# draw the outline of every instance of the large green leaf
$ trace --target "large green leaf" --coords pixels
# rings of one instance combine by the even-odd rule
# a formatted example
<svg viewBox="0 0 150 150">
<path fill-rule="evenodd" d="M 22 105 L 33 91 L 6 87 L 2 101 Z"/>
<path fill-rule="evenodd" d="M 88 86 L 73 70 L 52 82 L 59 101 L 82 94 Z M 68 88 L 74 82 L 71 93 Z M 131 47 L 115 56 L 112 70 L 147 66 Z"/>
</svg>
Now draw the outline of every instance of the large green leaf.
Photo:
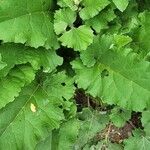
<svg viewBox="0 0 150 150">
<path fill-rule="evenodd" d="M 59 125 L 64 118 L 63 109 L 59 108 L 60 104 L 56 104 L 55 101 L 51 101 L 51 98 L 48 97 L 44 90 L 41 89 L 40 85 L 33 85 L 24 89 L 20 95 L 13 103 L 9 103 L 6 107 L 0 110 L 0 116 L 1 120 L 0 127 L 0 149 L 3 150 L 7 149 L 8 150 L 24 149 L 31 150 L 35 149 L 36 145 L 42 140 L 46 138 L 52 130 L 52 129 L 60 127 L 59 126 Z"/>
<path fill-rule="evenodd" d="M 4 78 L 0 79 L 0 109 L 6 105 L 7 103 L 12 102 L 15 98 L 16 97 L 18 96 L 20 91 L 21 91 L 21 88 L 28 84 L 33 80 L 34 80 L 35 74 L 34 69 L 33 71 L 32 67 L 26 66 L 17 66 L 16 68 L 12 69 L 8 75 Z"/>
<path fill-rule="evenodd" d="M 0 40 L 2 40 L 5 42 L 26 43 L 26 45 L 29 45 L 33 47 L 37 47 L 42 46 L 46 48 L 52 48 L 50 47 L 58 48 L 58 45 L 56 37 L 53 30 L 52 16 L 49 11 L 49 9 L 53 6 L 52 4 L 53 0 L 31 0 L 33 1 L 27 0 L 6 0 L 4 1 L 0 1 Z"/>
<path fill-rule="evenodd" d="M 30 47 L 26 47 L 20 44 L 5 44 L 0 46 L 0 51 L 2 58 L 2 59 L 7 65 L 1 70 L 0 71 L 0 77 L 7 75 L 7 74 L 11 68 L 12 68 L 16 65 L 21 64 L 30 63 L 32 67 L 36 70 L 40 69 L 40 67 L 43 67 L 44 72 L 50 72 L 54 70 L 57 66 L 62 64 L 63 61 L 62 58 L 57 55 L 56 55 L 55 51 L 51 50 L 47 50 L 43 48 L 35 49 Z"/>
<path fill-rule="evenodd" d="M 0 149 L 27 149 L 32 150 L 39 147 L 39 142 L 49 136 L 51 131 L 55 128 L 58 128 L 61 122 L 64 118 L 63 109 L 69 110 L 70 104 L 67 109 L 65 105 L 68 102 L 63 101 L 63 97 L 68 101 L 71 96 L 72 98 L 74 90 L 71 79 L 67 78 L 67 76 L 63 73 L 59 73 L 57 74 L 48 74 L 47 80 L 44 82 L 44 86 L 37 84 L 32 84 L 24 89 L 21 93 L 19 97 L 15 99 L 14 103 L 9 103 L 6 107 L 0 110 L 0 116 L 1 120 L 0 127 Z M 67 124 L 63 126 L 61 136 L 65 136 L 65 134 L 63 135 L 65 129 Z M 71 122 L 71 124 L 75 123 L 75 128 L 77 127 L 75 121 Z M 75 132 L 71 134 L 74 137 Z M 49 145 L 53 146 L 53 142 Z M 49 142 L 47 140 L 47 145 Z M 9 118 L 6 117 L 9 116 Z"/>
<path fill-rule="evenodd" d="M 148 84 L 150 81 L 150 63 L 145 61 L 139 61 L 131 55 L 130 54 L 124 55 L 120 52 L 116 52 L 116 51 L 109 48 L 107 49 L 109 46 L 108 38 L 106 38 L 106 44 L 104 50 L 102 46 L 102 48 L 97 49 L 96 53 L 93 55 L 97 57 L 94 67 L 88 67 L 84 66 L 80 60 L 74 61 L 72 64 L 76 72 L 76 84 L 77 82 L 79 88 L 83 88 L 84 89 L 93 96 L 96 97 L 96 96 L 100 97 L 103 101 L 108 103 L 111 104 L 116 104 L 120 105 L 120 106 L 128 109 L 132 109 L 136 111 L 140 111 L 147 107 L 150 99 L 150 85 Z"/>
</svg>

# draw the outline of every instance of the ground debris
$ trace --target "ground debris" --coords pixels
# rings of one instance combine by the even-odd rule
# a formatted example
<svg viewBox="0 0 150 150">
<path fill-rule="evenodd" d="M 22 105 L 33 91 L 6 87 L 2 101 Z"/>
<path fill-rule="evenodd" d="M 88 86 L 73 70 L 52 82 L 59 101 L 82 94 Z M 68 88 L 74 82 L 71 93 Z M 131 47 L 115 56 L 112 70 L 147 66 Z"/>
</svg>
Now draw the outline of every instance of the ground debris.
<svg viewBox="0 0 150 150">
<path fill-rule="evenodd" d="M 91 140 L 92 141 L 95 143 L 104 139 L 107 140 L 111 141 L 110 142 L 119 144 L 123 142 L 123 140 L 128 138 L 128 137 L 132 135 L 132 131 L 137 128 L 142 128 L 141 123 L 141 119 L 140 121 L 141 115 L 140 113 L 132 113 L 132 116 L 130 120 L 126 122 L 126 124 L 122 127 L 121 128 L 117 127 L 112 123 L 111 122 L 107 125 L 105 129 L 96 134 Z"/>
</svg>

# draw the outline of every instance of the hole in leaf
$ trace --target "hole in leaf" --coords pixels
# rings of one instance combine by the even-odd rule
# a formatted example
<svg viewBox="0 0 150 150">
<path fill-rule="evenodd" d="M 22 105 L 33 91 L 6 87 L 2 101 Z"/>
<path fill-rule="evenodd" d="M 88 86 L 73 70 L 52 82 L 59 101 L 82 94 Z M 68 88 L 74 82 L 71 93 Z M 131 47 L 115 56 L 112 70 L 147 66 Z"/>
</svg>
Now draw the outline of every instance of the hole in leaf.
<svg viewBox="0 0 150 150">
<path fill-rule="evenodd" d="M 106 75 L 106 77 L 109 76 L 109 71 L 106 69 L 105 69 L 101 72 L 101 76 L 103 79 Z"/>
<path fill-rule="evenodd" d="M 119 109 L 119 113 L 122 113 L 124 111 L 121 109 Z"/>
<path fill-rule="evenodd" d="M 63 82 L 63 83 L 60 84 L 63 86 L 67 85 Z"/>
<path fill-rule="evenodd" d="M 63 109 L 63 106 L 61 105 L 58 107 L 61 109 Z"/>
<path fill-rule="evenodd" d="M 70 26 L 67 26 L 66 31 L 68 31 L 72 28 Z"/>
<path fill-rule="evenodd" d="M 143 27 L 141 26 L 143 25 L 139 25 L 139 28 Z"/>
</svg>

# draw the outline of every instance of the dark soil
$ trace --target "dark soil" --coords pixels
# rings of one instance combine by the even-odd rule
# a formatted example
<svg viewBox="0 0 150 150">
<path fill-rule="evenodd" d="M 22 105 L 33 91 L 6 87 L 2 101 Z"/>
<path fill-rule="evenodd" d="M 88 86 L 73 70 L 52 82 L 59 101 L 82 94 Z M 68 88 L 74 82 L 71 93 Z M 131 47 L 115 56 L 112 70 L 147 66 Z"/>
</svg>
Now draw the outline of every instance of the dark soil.
<svg viewBox="0 0 150 150">
<path fill-rule="evenodd" d="M 87 107 L 92 107 L 94 109 L 98 108 L 99 106 L 100 108 L 100 104 L 97 100 L 96 102 L 95 99 L 90 96 L 86 95 L 84 91 L 80 89 L 81 90 L 76 90 L 75 97 L 76 103 L 78 107 L 78 112 L 83 110 L 81 109 Z"/>
<path fill-rule="evenodd" d="M 104 104 L 99 100 L 96 99 L 89 95 L 84 92 L 85 91 L 81 89 L 77 89 L 79 90 L 76 90 L 75 94 L 75 98 L 78 109 L 78 112 L 82 111 L 82 108 L 89 107 L 95 109 L 93 110 L 98 110 L 105 111 L 109 110 L 113 108 L 113 106 L 109 106 Z"/>
</svg>

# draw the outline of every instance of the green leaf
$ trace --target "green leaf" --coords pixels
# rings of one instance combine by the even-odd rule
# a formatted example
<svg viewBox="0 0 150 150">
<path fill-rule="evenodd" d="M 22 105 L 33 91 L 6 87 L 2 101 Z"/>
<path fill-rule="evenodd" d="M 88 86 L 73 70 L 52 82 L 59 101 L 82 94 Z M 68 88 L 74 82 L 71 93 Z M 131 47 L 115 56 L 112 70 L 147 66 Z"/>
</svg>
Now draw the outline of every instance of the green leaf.
<svg viewBox="0 0 150 150">
<path fill-rule="evenodd" d="M 118 9 L 122 12 L 126 9 L 129 3 L 129 0 L 112 0 Z"/>
<path fill-rule="evenodd" d="M 96 66 L 89 68 L 83 65 L 81 61 L 79 60 L 75 61 L 74 61 L 71 63 L 74 70 L 75 70 L 76 74 L 76 83 L 77 83 L 79 88 L 83 88 L 83 89 L 88 91 L 88 92 L 90 91 L 86 89 L 90 88 L 88 89 L 92 88 L 94 90 L 95 87 L 95 91 L 99 92 L 101 90 L 98 90 L 99 87 L 100 85 L 101 87 L 101 84 L 99 80 L 99 84 L 98 81 L 98 79 L 101 80 L 100 74 L 101 76 L 101 70 Z M 99 94 L 95 94 L 95 96 L 97 95 Z M 92 94 L 93 96 L 94 92 L 93 94 L 91 93 L 89 93 Z M 94 84 L 98 84 L 96 85 Z M 97 86 L 97 85 L 99 85 L 99 86 Z"/>
<path fill-rule="evenodd" d="M 110 50 L 110 48 L 113 43 L 112 40 L 113 42 L 113 38 L 110 36 L 106 36 L 98 37 L 100 36 L 95 36 L 92 44 L 88 47 L 86 51 L 82 51 L 80 55 L 81 61 L 82 59 L 83 64 L 89 67 L 94 66 L 94 65 L 98 59 L 99 57 L 100 56 L 101 56 L 103 51 L 107 51 L 109 48 Z"/>
<path fill-rule="evenodd" d="M 85 24 L 89 26 L 93 26 L 91 27 L 98 33 L 100 33 L 102 29 L 107 29 L 109 28 L 108 23 L 114 20 L 115 17 L 116 19 L 116 15 L 114 14 L 114 10 L 111 8 L 110 8 L 107 10 L 100 11 L 102 12 L 100 13 L 94 17 L 88 20 L 86 20 Z"/>
<path fill-rule="evenodd" d="M 108 5 L 111 3 L 107 0 L 95 0 L 93 4 L 93 0 L 82 0 L 81 4 L 82 4 L 84 8 L 80 10 L 82 11 L 79 12 L 81 18 L 84 20 L 90 19 L 91 18 L 95 16 Z"/>
<path fill-rule="evenodd" d="M 2 57 L 0 53 L 0 70 L 7 66 L 7 64 L 6 63 L 2 61 Z"/>
<path fill-rule="evenodd" d="M 43 141 L 38 144 L 36 148 L 36 150 L 43 150 L 44 147 L 44 150 L 69 150 L 74 148 L 74 144 L 77 138 L 78 132 L 80 125 L 80 121 L 75 118 L 74 118 L 70 120 L 68 120 L 62 124 L 61 125 L 59 129 L 57 130 L 52 131 L 52 132 L 49 137 L 48 137 Z"/>
<path fill-rule="evenodd" d="M 150 136 L 150 129 L 149 131 L 150 127 L 150 111 L 148 110 L 143 112 L 142 113 L 142 119 L 141 117 L 142 124 L 144 128 L 144 132 L 145 131 L 147 136 Z"/>
<path fill-rule="evenodd" d="M 57 66 L 62 64 L 63 61 L 62 58 L 57 55 L 56 56 L 56 52 L 52 50 L 47 50 L 43 48 L 35 49 L 30 47 L 26 47 L 20 44 L 5 44 L 0 46 L 0 51 L 2 58 L 2 59 L 7 65 L 1 70 L 0 71 L 0 77 L 6 76 L 10 69 L 12 69 L 15 65 L 22 64 L 30 63 L 32 67 L 36 70 L 40 69 L 40 67 L 43 67 L 43 71 L 46 72 L 50 72 L 54 70 Z"/>
<path fill-rule="evenodd" d="M 22 44 L 26 43 L 26 45 L 29 45 L 36 48 L 42 46 L 48 49 L 53 47 L 54 48 L 58 48 L 59 46 L 57 41 L 56 36 L 53 31 L 52 14 L 49 13 L 49 9 L 53 6 L 52 4 L 52 0 L 38 0 L 30 1 L 24 0 L 20 1 L 16 0 L 6 0 L 4 1 L 0 1 L 0 40 L 2 40 L 5 42 L 24 43 Z"/>
<path fill-rule="evenodd" d="M 44 90 L 43 91 L 39 85 L 31 85 L 24 89 L 20 95 L 13 103 L 9 103 L 5 108 L 0 110 L 0 116 L 1 120 L 0 127 L 0 149 L 3 150 L 7 149 L 8 150 L 22 149 L 33 150 L 40 141 L 46 138 L 53 129 L 58 128 L 61 122 L 64 118 L 63 109 L 59 108 L 60 104 L 56 104 L 55 101 L 51 101 L 51 98 L 48 97 Z"/>
<path fill-rule="evenodd" d="M 149 29 L 150 23 L 150 12 L 144 11 L 146 12 L 141 13 L 139 16 L 140 21 L 139 25 L 140 23 L 140 29 L 139 27 L 134 35 L 136 38 L 136 36 L 139 37 L 135 40 L 138 40 L 135 42 L 139 43 L 140 50 L 142 50 L 142 54 L 143 52 L 145 56 L 149 51 L 150 53 L 150 42 L 149 44 L 150 36 L 149 38 L 150 31 L 150 27 Z"/>
<path fill-rule="evenodd" d="M 132 42 L 132 40 L 129 36 L 121 35 L 116 35 L 114 36 L 115 44 L 119 47 L 117 48 L 122 48 L 123 47 L 131 42 Z"/>
<path fill-rule="evenodd" d="M 64 7 L 69 7 L 71 10 L 76 11 L 78 9 L 78 5 L 81 3 L 79 2 L 83 0 L 58 0 L 58 2 L 57 2 L 59 6 Z"/>
<path fill-rule="evenodd" d="M 125 140 L 124 144 L 125 144 L 124 150 L 149 150 L 150 144 L 150 137 L 146 137 L 139 134 L 140 133 L 135 133 L 137 134 L 133 134 L 135 135 L 129 138 L 130 139 Z"/>
<path fill-rule="evenodd" d="M 28 84 L 33 80 L 34 80 L 35 74 L 34 69 L 33 71 L 32 67 L 26 66 L 17 66 L 16 68 L 12 69 L 8 75 L 4 78 L 3 77 L 0 81 L 1 88 L 0 86 L 0 109 L 10 102 L 14 101 L 15 97 L 19 96 L 19 94 L 21 90 L 21 88 Z"/>
<path fill-rule="evenodd" d="M 74 94 L 75 88 L 73 84 L 74 83 L 74 79 L 69 77 L 63 72 L 59 72 L 58 74 L 52 74 L 49 76 L 47 78 L 44 82 L 43 85 L 44 90 L 46 91 L 49 96 L 49 97 L 53 97 L 58 99 L 61 100 L 65 99 L 68 100 L 72 98 Z"/>
<path fill-rule="evenodd" d="M 59 39 L 62 43 L 63 46 L 67 46 L 69 48 L 74 48 L 74 50 L 79 51 L 86 50 L 86 49 L 93 41 L 93 36 L 94 38 L 93 32 L 90 28 L 84 25 L 81 26 L 77 28 L 73 28 L 69 31 L 65 32 Z"/>
<path fill-rule="evenodd" d="M 52 132 L 48 134 L 50 135 L 43 140 L 39 142 L 36 146 L 35 150 L 44 150 L 42 149 L 47 150 L 54 150 L 52 149 L 53 147 L 51 144 L 52 141 L 53 143 L 52 139 L 53 141 L 52 136 Z"/>
<path fill-rule="evenodd" d="M 129 110 L 123 110 L 119 108 L 115 108 L 113 109 L 112 110 L 110 116 L 110 118 L 114 125 L 118 127 L 123 127 L 128 120 L 129 122 L 129 120 L 131 117 L 131 111 Z"/>
<path fill-rule="evenodd" d="M 52 149 L 57 150 L 70 150 L 74 148 L 74 144 L 77 138 L 77 137 L 79 130 L 80 125 L 80 121 L 74 118 L 74 119 L 69 120 L 66 122 L 62 124 L 60 128 L 57 136 L 58 138 L 56 139 L 57 143 L 57 144 L 53 146 L 56 147 Z M 55 135 L 53 135 L 54 137 L 55 139 Z"/>
<path fill-rule="evenodd" d="M 106 144 L 106 141 L 103 140 L 99 142 L 95 145 L 90 146 L 92 145 L 87 145 L 82 149 L 85 150 L 104 150 L 102 149 L 111 150 L 123 150 L 123 147 L 121 145 L 114 143 L 109 142 L 109 140 Z"/>
<path fill-rule="evenodd" d="M 90 142 L 91 142 L 98 132 L 99 132 L 106 127 L 106 126 L 109 121 L 109 119 L 107 115 L 103 115 L 99 113 L 101 112 L 95 111 L 93 111 L 88 108 L 84 108 L 82 112 L 78 114 L 78 117 L 82 122 L 79 132 L 78 138 L 75 144 L 76 149 L 82 149 L 85 145 L 86 144 Z"/>
<path fill-rule="evenodd" d="M 84 66 L 80 60 L 79 60 L 72 62 L 73 69 L 75 69 L 76 75 L 76 83 L 78 84 L 78 88 L 82 88 L 84 89 L 90 94 L 95 97 L 97 97 L 97 96 L 102 99 L 105 103 L 112 104 L 116 104 L 122 107 L 130 110 L 141 111 L 148 106 L 149 101 L 150 97 L 150 85 L 148 84 L 150 81 L 150 63 L 145 61 L 140 61 L 135 58 L 129 56 L 125 56 L 110 49 L 106 50 L 108 51 L 99 52 L 102 54 L 98 56 L 97 63 L 92 67 L 88 67 Z M 99 49 L 100 51 L 103 49 Z"/>
<path fill-rule="evenodd" d="M 111 150 L 143 150 L 149 150 L 150 144 L 150 78 L 150 12 L 150 4 L 149 0 L 59 0 L 0 0 L 0 103 L 0 150 L 94 150 L 106 149 Z M 124 135 L 119 135 L 123 140 L 116 140 L 122 143 L 114 143 L 109 132 L 111 123 L 119 128 L 127 124 L 127 120 L 132 123 L 131 112 L 141 112 L 139 118 L 142 124 L 141 128 L 133 122 L 135 126 L 128 138 L 124 140 Z M 84 107 L 78 109 L 78 105 L 82 105 L 85 98 L 90 98 L 90 103 L 93 108 Z M 102 108 L 96 106 L 98 101 Z M 78 89 L 84 92 L 78 94 Z M 97 102 L 91 102 L 95 99 Z"/>
<path fill-rule="evenodd" d="M 54 19 L 55 17 L 54 23 L 54 27 L 56 34 L 60 34 L 66 31 L 66 28 L 69 27 L 73 26 L 73 23 L 76 19 L 76 13 L 70 9 L 68 8 L 63 8 L 65 9 L 60 9 L 55 12 Z"/>
</svg>

